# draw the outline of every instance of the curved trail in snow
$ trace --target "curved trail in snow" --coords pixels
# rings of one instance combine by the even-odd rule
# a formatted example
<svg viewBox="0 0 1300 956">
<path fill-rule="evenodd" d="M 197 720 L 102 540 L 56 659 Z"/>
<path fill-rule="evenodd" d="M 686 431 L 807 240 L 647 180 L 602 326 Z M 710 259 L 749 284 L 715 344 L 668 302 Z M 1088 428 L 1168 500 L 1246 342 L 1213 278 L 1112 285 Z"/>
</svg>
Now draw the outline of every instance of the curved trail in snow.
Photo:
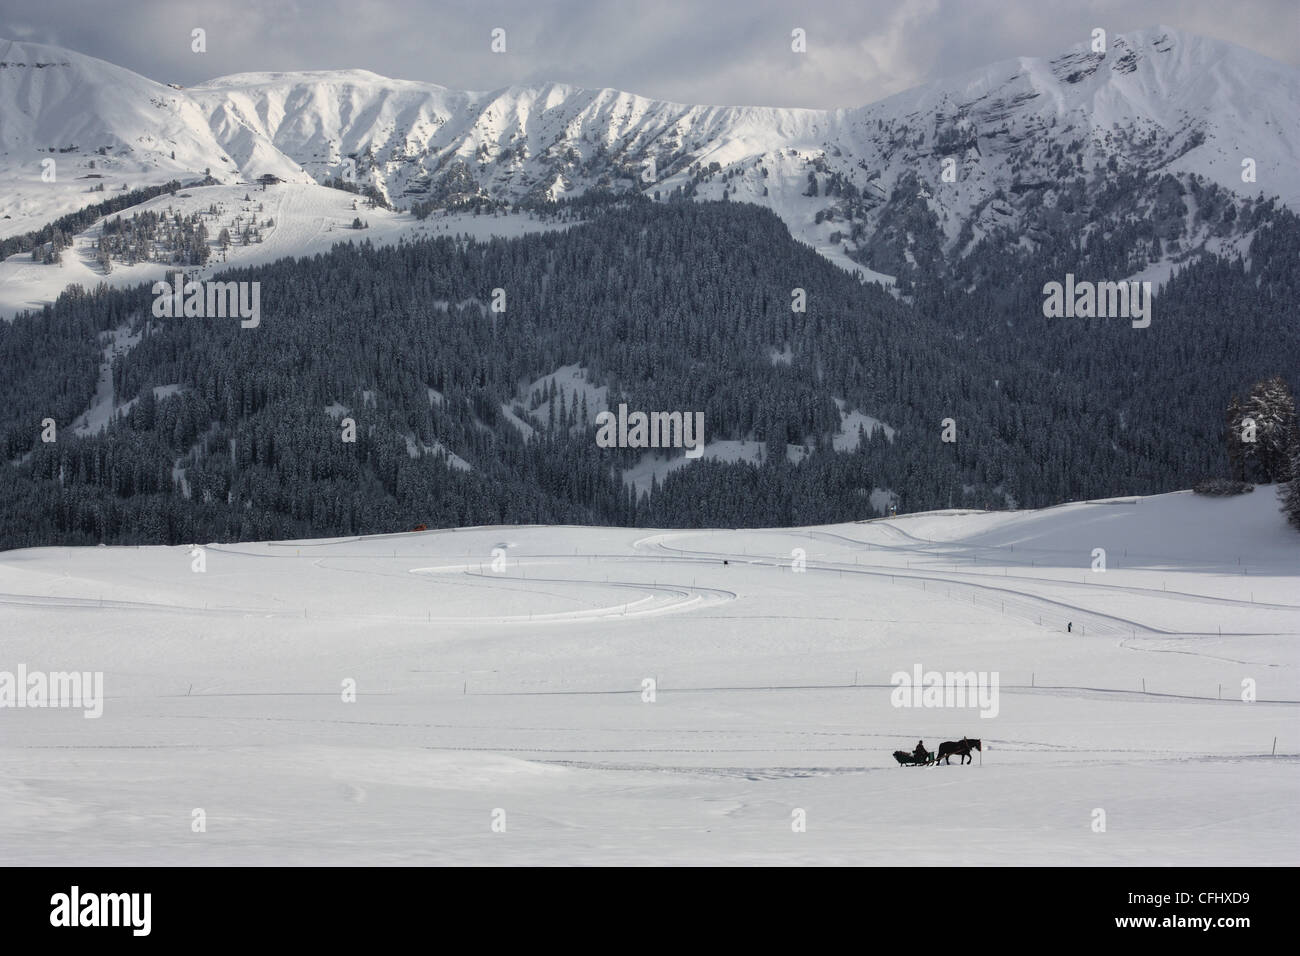
<svg viewBox="0 0 1300 956">
<path fill-rule="evenodd" d="M 1025 574 L 1006 574 L 998 576 L 1015 580 L 1055 586 L 1090 589 L 1094 593 L 1099 589 L 1127 592 L 1144 596 L 1153 596 L 1171 600 L 1183 600 L 1239 607 L 1300 611 L 1300 604 L 1289 604 L 1255 601 L 1198 593 L 1101 582 L 1085 583 L 1063 578 L 1057 579 Z M 812 531 L 809 536 L 833 539 L 871 550 L 895 553 L 926 553 L 922 549 L 877 544 L 826 531 Z M 990 550 L 1005 560 L 1006 555 L 999 553 L 998 549 L 977 546 L 972 548 L 956 547 L 945 553 L 952 555 L 973 551 Z M 976 571 L 963 571 L 954 567 L 944 573 L 967 575 L 983 573 Z M 1078 570 L 1087 570 L 1082 568 L 1067 568 L 1060 566 L 1048 566 L 1043 569 Z M 1149 571 L 1159 573 L 1147 568 L 1116 568 L 1115 570 Z M 1025 566 L 1023 562 L 1007 561 L 1002 566 Z"/>
<path fill-rule="evenodd" d="M 1044 610 L 1055 617 L 1062 612 L 1073 612 L 1067 617 L 1087 630 L 1087 635 L 1135 636 L 1140 632 L 1161 636 L 1177 636 L 1180 632 L 1172 631 L 1120 616 L 1095 611 L 1073 603 L 1044 597 L 1019 589 L 961 580 L 939 573 L 896 568 L 888 565 L 865 565 L 807 561 L 807 573 L 818 572 L 859 575 L 878 578 L 886 577 L 895 583 L 902 581 L 921 581 L 923 587 L 931 582 L 948 586 L 948 598 L 953 587 L 972 593 L 972 605 L 979 606 L 973 595 L 982 593 L 996 595 L 1000 611 L 1031 620 L 1041 621 Z M 688 553 L 717 560 L 732 560 L 743 563 L 784 567 L 788 562 L 784 559 L 720 552 L 699 551 Z M 636 544 L 656 547 L 667 551 L 686 550 L 672 548 L 661 541 L 667 534 L 640 539 Z M 985 610 L 992 610 L 996 605 L 984 604 Z"/>
<path fill-rule="evenodd" d="M 1045 613 L 1063 624 L 1067 619 L 1079 624 L 1081 636 L 1161 637 L 1208 636 L 1238 637 L 1270 634 L 1274 632 L 1188 632 L 1164 628 L 1120 615 L 1101 612 L 1077 603 L 1045 596 L 1019 587 L 993 585 L 988 579 L 1023 581 L 1046 586 L 1071 585 L 1090 589 L 1092 596 L 1106 589 L 1129 590 L 1165 595 L 1175 599 L 1196 600 L 1199 596 L 1104 584 L 1093 585 L 1022 576 L 993 575 L 959 571 L 925 570 L 882 564 L 869 564 L 807 560 L 806 571 L 891 578 L 891 582 L 918 581 L 947 586 L 945 596 L 951 599 L 954 588 L 972 595 L 973 606 L 980 606 L 977 595 L 992 595 L 997 604 L 983 604 L 986 610 L 996 609 L 1041 624 Z M 713 564 L 723 560 L 744 564 L 783 568 L 789 565 L 787 557 L 672 547 L 666 540 L 698 535 L 695 531 L 653 533 L 636 540 L 631 547 L 641 551 L 655 550 Z M 1263 605 L 1223 598 L 1222 603 L 1238 606 L 1292 609 L 1289 605 Z M 826 532 L 807 531 L 794 533 L 811 539 Z M 1212 603 L 1215 599 L 1208 596 L 1204 599 Z"/>
<path fill-rule="evenodd" d="M 434 621 L 465 622 L 490 620 L 512 622 L 556 622 L 598 618 L 647 616 L 690 610 L 737 600 L 738 594 L 730 590 L 681 585 L 657 585 L 638 582 L 563 578 L 513 577 L 502 574 L 464 570 L 461 574 L 487 582 L 490 588 L 501 587 L 507 584 L 524 586 L 508 588 L 513 591 L 527 593 L 545 593 L 557 596 L 556 592 L 540 592 L 526 586 L 532 582 L 551 584 L 622 589 L 644 594 L 637 600 L 572 611 L 543 612 L 489 617 L 482 616 L 433 618 Z M 443 574 L 443 568 L 410 568 L 410 574 Z"/>
</svg>

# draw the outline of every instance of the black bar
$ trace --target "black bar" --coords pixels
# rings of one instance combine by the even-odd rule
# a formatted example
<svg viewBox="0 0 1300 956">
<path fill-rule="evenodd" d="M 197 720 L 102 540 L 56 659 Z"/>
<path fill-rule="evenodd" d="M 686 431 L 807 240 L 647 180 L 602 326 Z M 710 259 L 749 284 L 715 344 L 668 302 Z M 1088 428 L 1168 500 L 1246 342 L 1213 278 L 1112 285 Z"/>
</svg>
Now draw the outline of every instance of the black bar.
<svg viewBox="0 0 1300 956">
<path fill-rule="evenodd" d="M 622 928 L 624 940 L 667 943 L 670 935 L 687 935 L 695 925 L 722 938 L 768 940 L 784 934 L 815 937 L 843 929 L 865 943 L 923 933 L 1005 938 L 1131 941 L 1140 945 L 1185 942 L 1195 936 L 1225 946 L 1282 932 L 1294 921 L 1292 868 L 912 868 L 783 872 L 781 868 L 731 868 L 725 875 L 694 868 L 603 876 L 586 870 L 540 874 L 522 869 L 464 869 L 454 873 L 408 868 L 225 868 L 38 868 L 8 871 L 10 888 L 0 909 L 7 941 L 108 941 L 209 947 L 221 942 L 363 945 L 410 939 L 451 945 L 465 933 L 489 946 L 496 936 L 533 928 L 538 946 L 554 935 L 615 940 L 603 927 Z M 52 926 L 58 893 L 68 896 L 75 885 L 83 905 L 87 894 L 150 893 L 148 935 L 137 935 L 131 926 Z M 1208 929 L 1187 921 L 1215 920 Z M 1228 926 L 1218 921 L 1243 919 L 1245 924 Z M 1152 919 L 1148 926 L 1119 922 Z"/>
</svg>

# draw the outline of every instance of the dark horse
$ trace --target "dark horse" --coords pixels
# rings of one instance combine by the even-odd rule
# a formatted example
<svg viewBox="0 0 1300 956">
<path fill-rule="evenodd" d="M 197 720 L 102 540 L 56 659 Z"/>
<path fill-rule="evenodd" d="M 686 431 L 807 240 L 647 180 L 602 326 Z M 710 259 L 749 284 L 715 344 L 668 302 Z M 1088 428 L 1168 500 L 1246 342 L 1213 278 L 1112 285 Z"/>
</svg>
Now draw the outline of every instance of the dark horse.
<svg viewBox="0 0 1300 956">
<path fill-rule="evenodd" d="M 981 740 L 964 738 L 959 742 L 950 741 L 940 744 L 935 761 L 936 766 L 942 760 L 945 764 L 950 764 L 950 755 L 958 755 L 962 757 L 961 764 L 966 763 L 968 759 L 973 763 L 973 759 L 970 755 L 971 749 L 982 751 L 982 745 Z"/>
</svg>

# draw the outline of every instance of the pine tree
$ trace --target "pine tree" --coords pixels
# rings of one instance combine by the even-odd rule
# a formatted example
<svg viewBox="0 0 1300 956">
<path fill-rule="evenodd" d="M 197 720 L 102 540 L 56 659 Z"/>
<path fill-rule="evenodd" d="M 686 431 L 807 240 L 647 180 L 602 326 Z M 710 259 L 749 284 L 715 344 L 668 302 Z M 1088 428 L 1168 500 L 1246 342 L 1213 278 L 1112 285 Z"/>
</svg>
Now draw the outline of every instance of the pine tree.
<svg viewBox="0 0 1300 956">
<path fill-rule="evenodd" d="M 1231 476 L 1236 481 L 1245 481 L 1246 451 L 1242 436 L 1241 421 L 1243 417 L 1242 404 L 1239 398 L 1234 394 L 1229 403 L 1225 415 L 1224 439 L 1226 446 Z"/>
<path fill-rule="evenodd" d="M 1290 451 L 1291 479 L 1283 490 L 1283 500 L 1282 509 L 1288 520 L 1296 529 L 1300 531 L 1300 437 L 1292 443 Z"/>
<path fill-rule="evenodd" d="M 1296 433 L 1296 414 L 1294 400 L 1284 379 L 1278 375 L 1255 383 L 1247 399 L 1236 410 L 1235 419 L 1230 405 L 1229 455 L 1231 459 L 1234 431 L 1240 444 L 1243 461 L 1250 465 L 1260 483 L 1287 482 L 1292 476 L 1290 450 Z"/>
</svg>

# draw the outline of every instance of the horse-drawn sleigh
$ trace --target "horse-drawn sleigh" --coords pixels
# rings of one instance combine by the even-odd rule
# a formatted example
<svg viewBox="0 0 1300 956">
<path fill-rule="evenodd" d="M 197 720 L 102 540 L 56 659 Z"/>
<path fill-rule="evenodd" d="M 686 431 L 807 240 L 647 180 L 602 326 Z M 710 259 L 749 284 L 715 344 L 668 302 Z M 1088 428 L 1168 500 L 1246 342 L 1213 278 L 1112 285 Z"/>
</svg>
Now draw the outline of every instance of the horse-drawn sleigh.
<svg viewBox="0 0 1300 956">
<path fill-rule="evenodd" d="M 960 741 L 948 741 L 940 744 L 937 752 L 926 752 L 924 756 L 903 751 L 894 751 L 893 755 L 900 766 L 921 766 L 936 765 L 942 762 L 950 765 L 950 756 L 957 755 L 961 757 L 961 765 L 973 760 L 971 749 L 983 752 L 981 739 L 964 738 Z"/>
</svg>

